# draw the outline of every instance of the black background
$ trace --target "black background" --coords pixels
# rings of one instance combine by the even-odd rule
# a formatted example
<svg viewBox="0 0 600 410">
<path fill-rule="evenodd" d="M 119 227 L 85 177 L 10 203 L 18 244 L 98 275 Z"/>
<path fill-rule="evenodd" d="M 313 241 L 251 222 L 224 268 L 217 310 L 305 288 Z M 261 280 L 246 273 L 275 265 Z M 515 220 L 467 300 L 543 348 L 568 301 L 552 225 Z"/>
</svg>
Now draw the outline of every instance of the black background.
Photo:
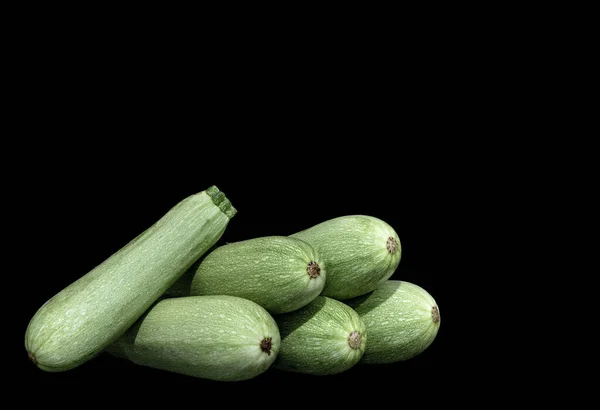
<svg viewBox="0 0 600 410">
<path fill-rule="evenodd" d="M 424 392 L 429 399 L 467 398 L 462 388 L 486 383 L 470 365 L 489 366 L 495 352 L 485 351 L 487 322 L 479 318 L 486 309 L 483 280 L 489 278 L 495 259 L 486 259 L 490 233 L 504 214 L 491 209 L 504 206 L 502 170 L 513 163 L 502 152 L 512 116 L 502 97 L 510 92 L 510 74 L 470 36 L 455 38 L 422 32 L 412 36 L 400 53 L 400 46 L 363 44 L 361 58 L 356 58 L 356 44 L 334 56 L 326 52 L 317 59 L 306 49 L 304 59 L 292 52 L 274 55 L 269 49 L 262 52 L 239 40 L 233 50 L 199 48 L 197 52 L 153 41 L 130 43 L 91 36 L 81 40 L 57 32 L 55 36 L 37 37 L 14 63 L 17 91 L 12 97 L 14 145 L 3 154 L 15 163 L 5 172 L 6 189 L 11 191 L 6 221 L 14 226 L 10 248 L 19 273 L 7 294 L 19 290 L 18 309 L 13 310 L 16 374 L 31 390 L 60 385 L 57 391 L 102 387 L 104 392 L 135 384 L 147 391 L 156 386 L 189 386 L 207 396 L 216 393 L 233 398 L 240 392 L 276 391 L 291 395 L 300 386 L 312 394 L 326 393 L 332 386 L 358 394 L 384 389 L 406 393 Z M 162 216 L 181 199 L 215 184 L 224 192 L 238 211 L 219 243 L 270 235 L 287 235 L 339 215 L 364 214 L 381 218 L 396 230 L 402 243 L 402 260 L 392 279 L 406 280 L 425 288 L 438 302 L 442 323 L 436 339 L 424 353 L 406 362 L 374 366 L 358 365 L 340 375 L 316 377 L 271 370 L 247 382 L 219 383 L 143 367 L 103 354 L 75 369 L 61 373 L 44 373 L 29 362 L 22 342 L 29 319 L 46 300 L 97 265 Z"/>
</svg>

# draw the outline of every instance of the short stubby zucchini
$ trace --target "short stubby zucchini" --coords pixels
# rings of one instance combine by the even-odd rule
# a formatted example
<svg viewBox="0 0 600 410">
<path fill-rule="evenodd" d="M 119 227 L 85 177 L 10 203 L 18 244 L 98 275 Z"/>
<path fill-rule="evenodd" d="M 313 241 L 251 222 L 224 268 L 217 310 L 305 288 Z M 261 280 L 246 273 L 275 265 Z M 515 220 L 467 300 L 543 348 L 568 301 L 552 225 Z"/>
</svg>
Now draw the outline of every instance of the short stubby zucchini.
<svg viewBox="0 0 600 410">
<path fill-rule="evenodd" d="M 274 316 L 279 327 L 281 338 L 281 345 L 279 355 L 273 367 L 283 370 L 314 375 L 326 375 L 340 373 L 349 369 L 359 362 L 367 345 L 367 330 L 359 315 L 351 308 L 343 303 L 328 297 L 318 296 L 313 302 L 300 309 L 290 313 Z"/>
<path fill-rule="evenodd" d="M 270 236 L 250 239 L 219 246 L 203 258 L 193 278 L 190 290 L 190 295 L 229 295 L 241 297 L 254 301 L 271 313 L 281 313 L 290 312 L 304 306 L 316 298 L 321 292 L 326 281 L 326 267 L 317 252 L 307 243 L 298 239 L 281 236 Z"/>
<path fill-rule="evenodd" d="M 390 280 L 381 284 L 371 293 L 346 301 L 362 318 L 369 334 L 369 343 L 362 359 L 363 363 L 390 363 L 407 360 L 421 353 L 430 346 L 437 334 L 440 326 L 440 312 L 438 306 L 433 298 L 426 290 L 419 286 L 405 281 Z"/>
<path fill-rule="evenodd" d="M 349 215 L 328 220 L 290 236 L 307 241 L 321 256 L 327 267 L 327 279 L 322 295 L 341 300 L 361 295 L 372 291 L 378 283 L 385 281 L 390 278 L 398 266 L 401 258 L 401 245 L 398 235 L 392 227 L 382 220 L 371 216 L 363 215 Z"/>
<path fill-rule="evenodd" d="M 280 334 L 273 318 L 264 308 L 253 302 L 239 297 L 223 296 L 192 296 L 164 299 L 157 303 L 120 338 L 107 349 L 109 353 L 128 359 L 136 364 L 196 377 L 222 381 L 234 381 L 252 379 L 268 369 L 277 357 L 280 346 Z"/>
<path fill-rule="evenodd" d="M 52 372 L 65 371 L 76 367 L 93 358 L 124 333 L 199 257 L 213 246 L 223 234 L 230 220 L 236 213 L 230 202 L 215 185 L 205 190 L 183 199 L 150 227 L 85 275 L 62 290 L 42 305 L 30 321 L 25 334 L 25 346 L 31 360 L 41 369 Z"/>
</svg>

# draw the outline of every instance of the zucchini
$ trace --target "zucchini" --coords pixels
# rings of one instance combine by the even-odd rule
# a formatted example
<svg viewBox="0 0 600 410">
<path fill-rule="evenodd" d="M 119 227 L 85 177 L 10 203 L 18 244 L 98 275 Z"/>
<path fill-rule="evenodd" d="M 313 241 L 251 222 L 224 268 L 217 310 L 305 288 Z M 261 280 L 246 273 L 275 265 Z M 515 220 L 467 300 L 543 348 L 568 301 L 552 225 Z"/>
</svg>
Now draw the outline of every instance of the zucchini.
<svg viewBox="0 0 600 410">
<path fill-rule="evenodd" d="M 31 360 L 42 370 L 53 372 L 65 371 L 76 367 L 95 357 L 129 328 L 174 282 L 188 268 L 221 237 L 230 220 L 236 213 L 230 202 L 215 185 L 203 191 L 187 197 L 173 207 L 158 221 L 85 275 L 62 290 L 46 302 L 35 314 L 30 321 L 25 334 L 25 346 Z"/>
<path fill-rule="evenodd" d="M 193 263 L 191 267 L 186 270 L 165 292 L 162 296 L 166 298 L 183 297 L 191 295 L 191 284 L 196 271 L 199 265 L 203 258 L 201 256 L 197 261 Z M 211 252 L 209 249 L 205 255 Z"/>
<path fill-rule="evenodd" d="M 361 295 L 372 291 L 377 284 L 390 278 L 398 266 L 401 258 L 401 245 L 397 234 L 392 227 L 380 219 L 371 216 L 361 215 L 349 215 L 328 220 L 291 236 L 308 242 L 321 256 L 327 266 L 327 278 L 322 295 L 341 300 Z"/>
<path fill-rule="evenodd" d="M 326 375 L 340 373 L 349 369 L 359 362 L 367 345 L 367 331 L 363 322 L 357 313 L 351 308 L 343 303 L 328 297 L 318 296 L 313 302 L 300 309 L 290 313 L 274 316 L 279 328 L 281 337 L 281 345 L 278 357 L 274 364 L 275 368 L 286 371 L 317 375 Z"/>
<path fill-rule="evenodd" d="M 363 363 L 390 363 L 407 360 L 421 353 L 430 346 L 437 334 L 441 323 L 440 312 L 437 304 L 431 295 L 424 289 L 417 285 L 404 281 L 389 280 L 379 285 L 373 292 L 345 302 L 352 306 L 364 321 L 369 333 L 369 343 L 362 359 Z"/>
<path fill-rule="evenodd" d="M 301 240 L 282 236 L 269 236 L 231 243 L 218 247 L 204 257 L 193 278 L 190 290 L 190 295 L 229 295 L 241 297 L 254 301 L 271 313 L 285 313 L 301 308 L 316 298 L 321 292 L 326 281 L 325 265 L 318 254 L 310 245 Z"/>
<path fill-rule="evenodd" d="M 265 309 L 253 302 L 242 298 L 220 295 L 222 296 L 193 296 L 164 299 L 155 305 L 124 335 L 108 348 L 108 352 L 118 357 L 125 357 L 136 364 L 196 377 L 222 381 L 234 381 L 251 379 L 266 371 L 277 357 L 280 345 L 280 335 L 275 321 Z"/>
</svg>

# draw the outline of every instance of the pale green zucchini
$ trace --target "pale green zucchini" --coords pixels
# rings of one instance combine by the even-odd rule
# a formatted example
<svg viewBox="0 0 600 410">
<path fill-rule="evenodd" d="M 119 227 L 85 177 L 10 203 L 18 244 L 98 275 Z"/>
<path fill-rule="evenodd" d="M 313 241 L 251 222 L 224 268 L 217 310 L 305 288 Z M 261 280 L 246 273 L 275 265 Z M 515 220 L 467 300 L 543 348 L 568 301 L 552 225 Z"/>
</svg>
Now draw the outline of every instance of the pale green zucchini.
<svg viewBox="0 0 600 410">
<path fill-rule="evenodd" d="M 163 299 L 150 309 L 128 332 L 109 347 L 108 351 L 118 357 L 124 357 L 137 364 L 196 377 L 224 381 L 234 381 L 250 379 L 266 371 L 277 357 L 280 345 L 280 336 L 277 325 L 272 317 L 264 308 L 253 302 L 242 298 L 220 295 L 222 296 L 193 296 Z"/>
<path fill-rule="evenodd" d="M 323 222 L 291 236 L 308 242 L 320 255 L 327 266 L 327 278 L 322 295 L 342 300 L 361 295 L 373 290 L 377 284 L 390 278 L 398 266 L 401 258 L 401 245 L 397 234 L 392 227 L 380 219 L 364 215 L 351 215 L 336 218 Z"/>
<path fill-rule="evenodd" d="M 193 278 L 199 265 L 203 258 L 201 257 L 200 259 L 193 263 L 191 267 L 186 270 L 165 292 L 162 296 L 166 298 L 183 297 L 191 295 L 191 286 Z M 209 249 L 205 255 L 211 252 Z"/>
<path fill-rule="evenodd" d="M 274 316 L 279 328 L 281 337 L 281 345 L 279 355 L 274 365 L 278 369 L 294 372 L 316 375 L 324 375 L 340 373 L 347 370 L 359 362 L 367 345 L 367 330 L 359 315 L 351 308 L 343 303 L 327 297 L 318 296 L 314 301 L 302 308 L 290 313 Z"/>
<path fill-rule="evenodd" d="M 125 332 L 174 282 L 187 269 L 220 238 L 236 211 L 226 197 L 215 185 L 206 190 L 186 198 L 177 204 L 153 225 L 88 273 L 61 291 L 49 300 L 35 313 L 26 330 L 25 345 L 30 358 L 40 369 L 53 372 L 65 371 L 80 365 L 94 357 Z"/>
<path fill-rule="evenodd" d="M 231 243 L 218 247 L 204 257 L 193 278 L 190 291 L 192 295 L 229 295 L 241 297 L 254 301 L 271 313 L 283 313 L 293 311 L 307 304 L 320 294 L 326 281 L 326 268 L 318 253 L 308 244 L 298 239 L 280 236 L 269 236 Z"/>
<path fill-rule="evenodd" d="M 363 363 L 390 363 L 407 360 L 421 353 L 431 345 L 437 334 L 440 326 L 440 311 L 433 297 L 424 289 L 414 284 L 403 281 L 390 280 L 381 284 L 371 293 L 346 301 L 362 318 L 369 334 L 369 343 L 362 359 Z"/>
</svg>

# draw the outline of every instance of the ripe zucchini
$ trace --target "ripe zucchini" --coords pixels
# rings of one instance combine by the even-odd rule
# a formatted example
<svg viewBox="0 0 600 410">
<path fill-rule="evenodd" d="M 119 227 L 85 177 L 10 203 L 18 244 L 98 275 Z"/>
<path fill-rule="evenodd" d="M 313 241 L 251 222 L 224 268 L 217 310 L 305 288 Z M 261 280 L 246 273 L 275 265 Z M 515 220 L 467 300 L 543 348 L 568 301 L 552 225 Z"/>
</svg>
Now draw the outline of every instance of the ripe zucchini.
<svg viewBox="0 0 600 410">
<path fill-rule="evenodd" d="M 165 292 L 162 296 L 166 298 L 183 297 L 191 295 L 191 284 L 196 271 L 199 265 L 203 258 L 201 257 L 188 268 Z M 212 250 L 208 250 L 204 255 L 209 254 Z"/>
<path fill-rule="evenodd" d="M 193 296 L 163 299 L 151 308 L 142 318 L 107 350 L 114 355 L 126 358 L 137 364 L 196 377 L 224 381 L 246 380 L 257 376 L 267 370 L 278 355 L 280 344 L 280 335 L 275 321 L 265 309 L 253 302 L 242 298 L 220 295 L 222 296 Z"/>
<path fill-rule="evenodd" d="M 340 373 L 347 370 L 359 362 L 367 345 L 367 331 L 363 322 L 356 312 L 351 308 L 343 303 L 327 297 L 318 296 L 314 301 L 302 308 L 290 313 L 274 316 L 279 327 L 281 338 L 281 345 L 279 355 L 274 365 L 277 369 L 315 375 L 324 375 Z"/>
<path fill-rule="evenodd" d="M 327 265 L 327 278 L 322 295 L 341 300 L 361 295 L 372 291 L 377 284 L 390 278 L 398 266 L 401 258 L 401 245 L 397 234 L 392 227 L 380 219 L 364 215 L 351 215 L 334 218 L 292 235 L 309 243 L 321 256 Z"/>
<path fill-rule="evenodd" d="M 298 309 L 315 299 L 321 292 L 326 281 L 325 265 L 318 254 L 310 245 L 301 240 L 282 236 L 268 236 L 231 243 L 218 247 L 204 257 L 193 278 L 190 291 L 191 295 L 229 295 L 241 297 L 254 301 L 271 313 L 284 313 Z"/>
<path fill-rule="evenodd" d="M 363 363 L 390 363 L 407 360 L 421 353 L 431 345 L 437 334 L 440 326 L 440 314 L 438 306 L 432 296 L 424 289 L 414 284 L 403 281 L 390 280 L 381 284 L 371 293 L 346 301 L 363 319 L 369 333 L 369 343 L 362 359 Z"/>
<path fill-rule="evenodd" d="M 41 369 L 52 372 L 65 371 L 76 367 L 93 358 L 120 336 L 142 315 L 185 270 L 217 241 L 236 212 L 227 198 L 215 185 L 206 190 L 190 196 L 178 203 L 153 225 L 82 277 L 65 288 L 45 303 L 35 314 L 28 325 L 25 336 L 25 346 L 32 361 Z"/>
</svg>

